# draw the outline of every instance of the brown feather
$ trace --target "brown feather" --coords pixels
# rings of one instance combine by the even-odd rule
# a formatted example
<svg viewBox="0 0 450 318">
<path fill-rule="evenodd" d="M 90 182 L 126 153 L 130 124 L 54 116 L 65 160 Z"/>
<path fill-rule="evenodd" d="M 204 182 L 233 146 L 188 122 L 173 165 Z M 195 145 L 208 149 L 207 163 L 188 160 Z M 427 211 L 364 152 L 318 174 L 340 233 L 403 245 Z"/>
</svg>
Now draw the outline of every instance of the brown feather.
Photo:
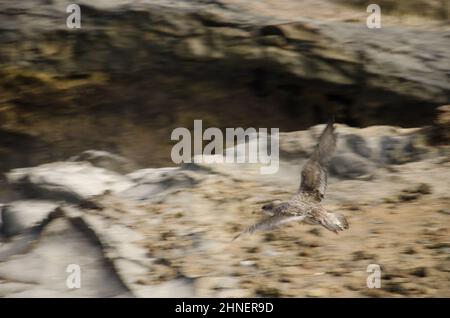
<svg viewBox="0 0 450 318">
<path fill-rule="evenodd" d="M 327 184 L 327 167 L 334 153 L 336 146 L 336 141 L 337 137 L 334 128 L 334 120 L 330 120 L 319 138 L 318 144 L 316 145 L 310 158 L 304 166 L 301 173 L 301 181 L 298 193 L 306 197 L 312 198 L 316 201 L 320 202 L 325 195 Z"/>
</svg>

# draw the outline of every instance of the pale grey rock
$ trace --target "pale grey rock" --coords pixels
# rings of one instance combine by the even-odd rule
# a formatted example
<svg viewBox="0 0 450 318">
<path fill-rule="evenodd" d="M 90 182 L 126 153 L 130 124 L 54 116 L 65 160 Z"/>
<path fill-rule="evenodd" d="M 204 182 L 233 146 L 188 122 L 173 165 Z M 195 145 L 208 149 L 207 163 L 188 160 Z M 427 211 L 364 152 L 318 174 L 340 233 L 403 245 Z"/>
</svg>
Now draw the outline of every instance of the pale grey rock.
<svg viewBox="0 0 450 318">
<path fill-rule="evenodd" d="M 165 168 L 149 168 L 137 170 L 132 172 L 127 175 L 130 179 L 137 183 L 157 183 L 163 180 L 168 176 L 173 174 L 180 169 L 179 168 L 173 167 L 169 167 Z"/>
<path fill-rule="evenodd" d="M 343 155 L 352 154 L 372 162 L 377 165 L 384 164 L 401 164 L 421 160 L 425 158 L 430 149 L 426 144 L 426 134 L 423 130 L 415 128 L 405 129 L 388 126 L 373 126 L 361 129 L 355 128 L 340 124 L 336 124 L 338 136 L 336 155 L 345 154 Z M 301 158 L 307 159 L 312 152 L 316 144 L 318 138 L 324 126 L 325 125 L 321 124 L 312 127 L 307 130 L 289 133 L 284 133 L 280 134 L 280 156 L 282 160 L 288 160 Z"/>
<path fill-rule="evenodd" d="M 382 136 L 380 142 L 380 158 L 382 163 L 389 164 L 400 164 L 413 161 L 418 161 L 425 152 L 425 149 L 417 146 L 417 136 Z"/>
<path fill-rule="evenodd" d="M 251 260 L 244 260 L 240 262 L 240 265 L 246 267 L 248 267 L 256 265 L 256 262 Z"/>
<path fill-rule="evenodd" d="M 25 292 L 34 288 L 35 288 L 35 285 L 30 283 L 22 283 L 14 282 L 0 281 L 1 288 L 0 289 L 0 297 L 11 297 L 11 295 L 18 294 Z"/>
<path fill-rule="evenodd" d="M 362 136 L 355 134 L 349 134 L 344 137 L 345 142 L 348 148 L 353 152 L 358 155 L 366 158 L 370 158 L 372 154 L 372 151 L 368 145 L 366 141 Z"/>
<path fill-rule="evenodd" d="M 136 165 L 128 159 L 122 156 L 105 151 L 97 150 L 86 150 L 78 155 L 71 157 L 68 161 L 86 161 L 92 164 L 93 166 L 102 168 L 122 174 L 128 173 L 136 169 Z"/>
<path fill-rule="evenodd" d="M 27 196 L 60 200 L 65 200 L 71 202 L 78 203 L 83 202 L 91 197 L 105 193 L 107 191 L 114 193 L 123 191 L 133 186 L 133 182 L 127 177 L 105 169 L 92 166 L 89 162 L 55 162 L 34 167 L 14 169 L 7 173 L 7 180 Z"/>
<path fill-rule="evenodd" d="M 132 200 L 141 201 L 150 200 L 164 191 L 164 189 L 162 186 L 155 184 L 138 184 L 120 194 L 122 197 L 127 198 Z"/>
<path fill-rule="evenodd" d="M 171 191 L 186 187 L 192 187 L 202 180 L 202 175 L 188 169 L 178 168 L 161 168 L 159 169 L 144 169 L 135 171 L 127 175 L 130 179 L 134 181 L 135 185 L 124 191 L 119 195 L 134 200 L 147 200 L 152 198 L 155 196 L 167 191 Z"/>
<path fill-rule="evenodd" d="M 344 154 L 340 154 L 333 157 L 330 163 L 330 170 L 331 174 L 340 178 L 348 179 L 361 178 L 369 178 L 373 174 L 376 167 L 373 163 L 366 159 L 360 156 L 356 155 L 352 153 L 346 153 Z"/>
<path fill-rule="evenodd" d="M 40 234 L 39 238 L 35 241 L 31 250 L 27 254 L 16 255 L 0 262 L 0 276 L 10 282 L 15 282 L 21 284 L 33 284 L 34 288 L 16 292 L 9 286 L 0 285 L 0 294 L 8 294 L 12 297 L 100 297 L 131 296 L 130 292 L 116 274 L 112 265 L 104 256 L 101 245 L 81 227 L 65 218 L 58 218 L 47 224 Z M 75 264 L 80 266 L 81 274 L 81 289 L 71 289 L 67 287 L 66 282 L 69 274 L 66 270 L 69 264 Z"/>
<path fill-rule="evenodd" d="M 48 216 L 51 212 L 57 208 L 58 204 L 50 201 L 26 200 L 15 201 L 3 206 L 1 212 L 2 232 L 8 236 L 14 236 L 38 224 Z"/>
<path fill-rule="evenodd" d="M 201 179 L 198 174 L 187 169 L 170 167 L 171 168 L 149 169 L 144 169 L 135 171 L 127 175 L 133 181 L 138 184 L 157 184 L 162 185 L 166 187 L 179 186 L 179 187 L 186 186 L 191 186 L 201 181 Z"/>
<path fill-rule="evenodd" d="M 20 292 L 12 293 L 7 295 L 6 298 L 76 298 L 99 297 L 124 298 L 128 298 L 133 297 L 128 293 L 116 294 L 109 296 L 110 295 L 102 296 L 93 296 L 89 294 L 84 294 L 77 292 L 71 292 L 63 293 L 58 290 L 49 289 L 38 287 L 33 286 L 33 287 L 27 289 Z"/>
</svg>

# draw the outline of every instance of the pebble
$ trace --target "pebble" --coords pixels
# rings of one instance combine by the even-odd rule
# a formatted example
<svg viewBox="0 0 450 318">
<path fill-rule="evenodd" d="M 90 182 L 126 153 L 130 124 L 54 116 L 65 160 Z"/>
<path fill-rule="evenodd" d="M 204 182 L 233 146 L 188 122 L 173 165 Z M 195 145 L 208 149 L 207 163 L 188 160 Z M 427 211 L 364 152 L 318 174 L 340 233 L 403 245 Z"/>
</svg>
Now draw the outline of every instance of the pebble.
<svg viewBox="0 0 450 318">
<path fill-rule="evenodd" d="M 428 272 L 426 268 L 424 267 L 416 267 L 418 268 L 414 268 L 410 273 L 411 274 L 418 277 L 426 277 L 428 274 Z"/>
<path fill-rule="evenodd" d="M 240 264 L 242 266 L 252 266 L 256 265 L 256 262 L 251 260 L 243 260 L 245 261 L 241 261 Z"/>
<path fill-rule="evenodd" d="M 327 289 L 321 288 L 318 288 L 308 291 L 306 295 L 309 297 L 324 297 L 329 296 L 329 293 Z"/>
</svg>

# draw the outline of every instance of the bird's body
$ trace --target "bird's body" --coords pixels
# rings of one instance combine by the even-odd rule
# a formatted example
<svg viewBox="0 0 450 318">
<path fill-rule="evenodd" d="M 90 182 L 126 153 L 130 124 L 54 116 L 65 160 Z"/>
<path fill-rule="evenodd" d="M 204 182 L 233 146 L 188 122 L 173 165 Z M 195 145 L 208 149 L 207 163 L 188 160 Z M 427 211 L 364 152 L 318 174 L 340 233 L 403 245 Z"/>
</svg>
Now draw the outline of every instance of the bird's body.
<svg viewBox="0 0 450 318">
<path fill-rule="evenodd" d="M 337 233 L 348 228 L 348 224 L 344 216 L 339 213 L 332 213 L 325 210 L 320 203 L 324 197 L 327 185 L 327 166 L 335 150 L 337 137 L 334 131 L 334 122 L 330 121 L 322 133 L 316 146 L 310 158 L 304 166 L 301 173 L 301 182 L 298 191 L 288 201 L 275 201 L 262 207 L 263 211 L 270 215 L 270 217 L 248 228 L 242 233 L 235 237 L 236 238 L 245 233 L 252 233 L 258 230 L 269 230 L 282 224 L 294 221 L 300 221 L 309 224 L 319 224 L 331 231 Z"/>
</svg>

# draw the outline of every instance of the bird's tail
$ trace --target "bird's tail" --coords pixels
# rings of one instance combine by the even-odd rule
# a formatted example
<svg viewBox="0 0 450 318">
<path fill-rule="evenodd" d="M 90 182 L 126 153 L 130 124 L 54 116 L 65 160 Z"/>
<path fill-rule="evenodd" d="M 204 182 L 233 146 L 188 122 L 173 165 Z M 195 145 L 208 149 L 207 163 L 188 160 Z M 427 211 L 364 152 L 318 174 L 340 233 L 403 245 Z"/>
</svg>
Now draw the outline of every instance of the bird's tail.
<svg viewBox="0 0 450 318">
<path fill-rule="evenodd" d="M 282 215 L 275 215 L 273 216 L 268 218 L 250 227 L 249 227 L 241 233 L 235 236 L 232 241 L 236 240 L 239 237 L 244 234 L 251 234 L 257 231 L 265 231 L 270 230 L 279 226 L 283 224 L 295 221 L 302 221 L 306 218 L 305 217 L 304 215 L 298 216 L 293 216 L 295 215 L 290 216 Z"/>
<path fill-rule="evenodd" d="M 319 219 L 320 224 L 330 231 L 337 233 L 344 230 L 349 228 L 349 225 L 344 215 L 340 213 L 323 212 L 320 214 L 322 214 L 320 218 Z"/>
</svg>

